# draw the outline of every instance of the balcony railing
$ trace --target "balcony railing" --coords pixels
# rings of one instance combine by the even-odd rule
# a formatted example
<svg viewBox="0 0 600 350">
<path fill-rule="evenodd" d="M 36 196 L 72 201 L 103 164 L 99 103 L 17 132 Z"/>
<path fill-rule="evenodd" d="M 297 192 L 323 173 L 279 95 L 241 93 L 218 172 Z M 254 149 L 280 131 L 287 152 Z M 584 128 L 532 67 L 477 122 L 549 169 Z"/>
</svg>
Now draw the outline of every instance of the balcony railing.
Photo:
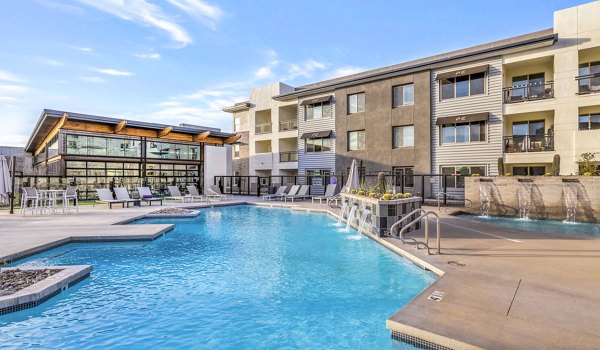
<svg viewBox="0 0 600 350">
<path fill-rule="evenodd" d="M 553 82 L 545 82 L 547 83 L 530 84 L 514 87 L 508 87 L 503 89 L 504 95 L 504 103 L 515 103 L 527 101 L 546 99 L 552 98 L 554 97 Z"/>
<path fill-rule="evenodd" d="M 298 161 L 298 152 L 296 151 L 292 151 L 290 152 L 280 152 L 279 155 L 279 161 L 282 162 L 294 162 Z"/>
<path fill-rule="evenodd" d="M 298 130 L 297 122 L 297 120 L 287 120 L 285 121 L 280 121 L 279 130 L 280 131 Z"/>
<path fill-rule="evenodd" d="M 271 133 L 272 131 L 272 123 L 264 123 L 260 124 L 256 124 L 255 127 L 255 134 L 260 134 Z"/>
<path fill-rule="evenodd" d="M 578 83 L 578 94 L 587 94 L 600 92 L 600 73 L 594 73 L 596 74 L 583 75 L 575 78 Z"/>
<path fill-rule="evenodd" d="M 515 136 L 504 137 L 504 149 L 506 153 L 538 152 L 549 151 L 554 151 L 554 135 L 548 134 L 546 135 Z"/>
</svg>

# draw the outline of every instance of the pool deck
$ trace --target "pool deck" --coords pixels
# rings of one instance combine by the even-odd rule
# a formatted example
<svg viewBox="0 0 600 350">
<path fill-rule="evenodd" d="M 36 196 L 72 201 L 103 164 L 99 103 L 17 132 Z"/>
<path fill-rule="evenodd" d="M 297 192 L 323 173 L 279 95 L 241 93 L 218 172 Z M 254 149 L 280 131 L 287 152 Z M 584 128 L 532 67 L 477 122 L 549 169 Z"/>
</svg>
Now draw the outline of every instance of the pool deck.
<svg viewBox="0 0 600 350">
<path fill-rule="evenodd" d="M 442 255 L 427 255 L 425 250 L 391 239 L 377 239 L 383 244 L 416 261 L 441 275 L 438 280 L 390 318 L 387 323 L 389 329 L 452 348 L 527 349 L 597 349 L 600 339 L 600 239 L 526 232 L 475 222 L 441 213 Z M 117 208 L 110 210 L 103 206 L 82 206 L 78 214 L 34 216 L 9 215 L 7 211 L 0 211 L 0 261 L 16 259 L 69 242 L 129 240 L 152 240 L 169 231 L 172 225 L 118 225 L 138 218 L 161 207 Z M 300 210 L 336 212 L 325 205 L 300 202 L 282 204 Z M 236 197 L 233 201 L 213 203 L 209 205 L 257 203 L 258 197 Z M 433 290 L 446 292 L 444 298 L 438 302 L 426 299 Z M 202 207 L 206 205 L 166 202 L 165 207 Z M 430 240 L 435 234 L 435 227 L 431 221 Z M 280 206 L 282 202 L 263 202 L 267 205 Z M 419 230 L 410 235 L 420 237 L 423 232 Z M 450 265 L 449 261 L 458 262 L 466 266 Z"/>
</svg>

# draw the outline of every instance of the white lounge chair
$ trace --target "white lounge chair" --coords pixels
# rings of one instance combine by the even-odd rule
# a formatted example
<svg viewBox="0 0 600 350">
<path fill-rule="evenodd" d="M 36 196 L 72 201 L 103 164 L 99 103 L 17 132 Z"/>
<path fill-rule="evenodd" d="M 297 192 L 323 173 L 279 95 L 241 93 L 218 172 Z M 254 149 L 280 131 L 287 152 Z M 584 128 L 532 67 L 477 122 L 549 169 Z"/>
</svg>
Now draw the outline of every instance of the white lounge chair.
<svg viewBox="0 0 600 350">
<path fill-rule="evenodd" d="M 112 205 L 115 204 L 121 204 L 124 209 L 125 205 L 125 201 L 119 200 L 114 199 L 113 195 L 110 189 L 102 188 L 104 189 L 96 189 L 96 191 L 98 195 L 98 200 L 93 201 L 93 205 L 94 207 L 96 203 L 107 204 L 109 205 L 109 209 L 112 209 Z"/>
<path fill-rule="evenodd" d="M 279 187 L 275 194 L 263 195 L 263 201 L 267 200 L 268 199 L 270 201 L 275 198 L 275 199 L 279 198 L 283 198 L 285 195 L 284 193 L 286 189 L 287 191 L 287 186 L 284 185 Z"/>
<path fill-rule="evenodd" d="M 312 199 L 312 203 L 316 202 L 314 201 L 319 199 L 319 203 L 322 204 L 322 200 L 326 200 L 328 204 L 330 200 L 335 200 L 334 195 L 335 197 L 335 191 L 337 187 L 337 184 L 328 184 L 326 188 L 325 194 L 322 196 L 313 196 Z"/>
<path fill-rule="evenodd" d="M 293 202 L 295 201 L 293 200 L 303 200 L 311 197 L 309 194 L 310 189 L 310 185 L 302 185 L 296 195 L 288 195 L 284 197 L 284 199 L 287 203 L 288 198 L 289 199 Z"/>
<path fill-rule="evenodd" d="M 194 196 L 190 195 L 182 195 L 182 194 L 177 186 L 167 186 L 169 193 L 169 197 L 166 197 L 163 199 L 168 200 L 166 199 L 175 200 L 181 200 L 182 203 L 189 202 L 193 202 L 194 198 Z"/>
<path fill-rule="evenodd" d="M 207 196 L 213 198 L 217 198 L 220 200 L 227 200 L 230 198 L 228 197 L 220 191 L 219 187 L 215 185 L 211 185 L 205 191 Z"/>
<path fill-rule="evenodd" d="M 189 194 L 190 195 L 197 199 L 200 199 L 200 201 L 205 200 L 206 200 L 207 203 L 209 203 L 209 197 L 207 196 L 200 195 L 198 190 L 196 186 L 194 185 L 188 185 L 186 187 Z"/>
<path fill-rule="evenodd" d="M 147 187 L 137 187 L 138 191 L 141 200 L 146 202 L 151 206 L 153 201 L 154 202 L 159 202 L 162 207 L 162 205 L 163 199 L 161 198 L 154 197 L 149 188 Z"/>
<path fill-rule="evenodd" d="M 123 187 L 115 187 L 114 189 L 117 200 L 119 200 L 124 201 L 127 205 L 128 208 L 131 202 L 134 205 L 141 206 L 141 200 L 139 199 L 132 199 L 129 195 L 127 188 Z"/>
<path fill-rule="evenodd" d="M 300 188 L 300 185 L 293 185 L 288 192 L 288 193 L 281 196 L 281 197 L 284 201 L 286 197 L 294 196 L 297 195 Z"/>
</svg>

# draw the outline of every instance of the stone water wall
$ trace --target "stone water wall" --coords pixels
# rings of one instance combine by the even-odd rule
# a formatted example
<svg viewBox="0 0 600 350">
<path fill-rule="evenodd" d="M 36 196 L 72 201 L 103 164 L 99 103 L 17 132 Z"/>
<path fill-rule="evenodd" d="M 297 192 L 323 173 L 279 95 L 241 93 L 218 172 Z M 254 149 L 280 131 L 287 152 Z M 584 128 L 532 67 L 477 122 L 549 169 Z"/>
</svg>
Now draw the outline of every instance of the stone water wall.
<svg viewBox="0 0 600 350">
<path fill-rule="evenodd" d="M 531 203 L 529 218 L 534 219 L 544 219 L 565 220 L 567 209 L 565 203 L 565 196 L 563 191 L 564 181 L 569 181 L 577 190 L 577 200 L 575 221 L 600 223 L 600 177 L 569 176 L 555 177 L 539 176 L 535 177 L 517 176 L 508 177 L 503 176 L 499 177 L 466 177 L 465 182 L 465 197 L 472 202 L 472 207 L 464 209 L 473 214 L 479 215 L 481 206 L 480 189 L 481 182 L 488 181 L 491 190 L 489 214 L 495 216 L 506 216 L 519 217 L 519 201 L 518 197 L 519 181 L 531 181 Z"/>
</svg>

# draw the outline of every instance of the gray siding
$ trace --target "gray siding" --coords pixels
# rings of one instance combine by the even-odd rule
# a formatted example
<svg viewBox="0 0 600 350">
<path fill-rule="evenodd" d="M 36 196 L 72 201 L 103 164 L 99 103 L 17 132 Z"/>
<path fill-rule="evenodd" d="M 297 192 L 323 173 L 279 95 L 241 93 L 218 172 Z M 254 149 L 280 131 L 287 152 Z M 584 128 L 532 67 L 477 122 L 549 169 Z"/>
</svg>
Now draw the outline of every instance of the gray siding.
<svg viewBox="0 0 600 350">
<path fill-rule="evenodd" d="M 299 175 L 305 175 L 307 169 L 330 169 L 332 173 L 335 171 L 335 96 L 331 102 L 331 114 L 329 118 L 325 118 L 313 120 L 305 120 L 304 106 L 299 105 L 304 99 L 311 99 L 324 96 L 332 95 L 332 93 L 305 97 L 299 100 L 298 111 L 298 159 Z M 332 130 L 331 152 L 305 153 L 305 140 L 299 138 L 305 133 L 310 132 L 324 131 L 325 130 Z"/>
</svg>

